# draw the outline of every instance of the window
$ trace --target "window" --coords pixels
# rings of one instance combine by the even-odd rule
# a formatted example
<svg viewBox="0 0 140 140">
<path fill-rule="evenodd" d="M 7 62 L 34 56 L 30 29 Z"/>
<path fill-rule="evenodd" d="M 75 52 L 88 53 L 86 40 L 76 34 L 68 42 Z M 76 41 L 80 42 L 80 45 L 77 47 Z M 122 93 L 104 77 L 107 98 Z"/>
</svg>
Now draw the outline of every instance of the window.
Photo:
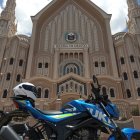
<svg viewBox="0 0 140 140">
<path fill-rule="evenodd" d="M 68 92 L 68 84 L 66 84 L 66 92 Z"/>
<path fill-rule="evenodd" d="M 41 98 L 41 88 L 38 88 L 38 98 Z"/>
<path fill-rule="evenodd" d="M 38 63 L 38 68 L 42 68 L 42 63 Z"/>
<path fill-rule="evenodd" d="M 3 94 L 2 98 L 6 98 L 7 96 L 7 90 L 6 88 L 3 92 Z"/>
<path fill-rule="evenodd" d="M 67 68 L 67 75 L 69 72 L 69 68 Z"/>
<path fill-rule="evenodd" d="M 22 66 L 23 64 L 23 60 L 20 60 L 19 62 L 19 66 Z"/>
<path fill-rule="evenodd" d="M 135 62 L 134 57 L 132 54 L 130 57 L 131 62 Z"/>
<path fill-rule="evenodd" d="M 73 68 L 70 68 L 70 72 L 73 72 Z"/>
<path fill-rule="evenodd" d="M 130 98 L 131 97 L 131 93 L 129 89 L 126 90 L 127 94 L 127 97 Z"/>
<path fill-rule="evenodd" d="M 48 63 L 45 63 L 45 68 L 48 68 Z"/>
<path fill-rule="evenodd" d="M 12 59 L 11 57 L 10 60 L 9 64 L 12 65 L 14 61 L 13 57 Z"/>
<path fill-rule="evenodd" d="M 74 72 L 76 75 L 77 71 L 76 73 L 76 68 L 74 66 Z"/>
<path fill-rule="evenodd" d="M 7 75 L 6 80 L 10 80 L 11 76 L 10 72 L 9 74 L 8 72 Z"/>
<path fill-rule="evenodd" d="M 105 62 L 101 62 L 101 66 L 104 67 L 105 67 Z"/>
<path fill-rule="evenodd" d="M 80 92 L 82 92 L 83 88 L 84 87 L 80 86 Z"/>
<path fill-rule="evenodd" d="M 64 91 L 64 87 L 62 85 L 61 90 L 62 94 Z"/>
<path fill-rule="evenodd" d="M 110 95 L 111 97 L 115 97 L 114 89 L 111 88 L 110 91 Z"/>
<path fill-rule="evenodd" d="M 125 64 L 124 58 L 122 57 L 120 58 L 121 64 Z"/>
<path fill-rule="evenodd" d="M 123 75 L 124 80 L 128 80 L 128 77 L 126 72 L 124 72 Z"/>
<path fill-rule="evenodd" d="M 107 94 L 106 89 L 106 87 L 103 87 L 102 90 L 103 95 L 106 95 Z"/>
<path fill-rule="evenodd" d="M 137 89 L 138 96 L 140 96 L 140 87 L 138 88 Z"/>
<path fill-rule="evenodd" d="M 95 65 L 95 67 L 98 67 L 98 62 L 96 60 Z"/>
<path fill-rule="evenodd" d="M 75 86 L 75 92 L 79 91 L 77 89 L 78 87 L 76 83 Z"/>
<path fill-rule="evenodd" d="M 20 82 L 21 76 L 22 75 L 18 74 L 16 80 L 18 82 Z"/>
<path fill-rule="evenodd" d="M 137 71 L 134 71 L 133 74 L 134 74 L 134 78 L 138 78 L 138 74 Z"/>
<path fill-rule="evenodd" d="M 48 98 L 49 96 L 49 90 L 47 89 L 46 88 L 44 98 Z"/>
</svg>

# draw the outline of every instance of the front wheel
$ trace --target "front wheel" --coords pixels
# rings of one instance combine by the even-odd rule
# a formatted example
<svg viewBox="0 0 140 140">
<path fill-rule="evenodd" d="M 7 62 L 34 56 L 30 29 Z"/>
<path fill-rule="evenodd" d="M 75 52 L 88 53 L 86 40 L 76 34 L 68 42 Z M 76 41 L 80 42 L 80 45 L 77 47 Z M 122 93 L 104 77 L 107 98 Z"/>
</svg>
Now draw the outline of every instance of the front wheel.
<svg viewBox="0 0 140 140">
<path fill-rule="evenodd" d="M 99 138 L 97 135 L 97 130 L 96 130 L 92 128 L 81 128 L 77 130 L 70 135 L 66 140 L 98 140 Z"/>
</svg>

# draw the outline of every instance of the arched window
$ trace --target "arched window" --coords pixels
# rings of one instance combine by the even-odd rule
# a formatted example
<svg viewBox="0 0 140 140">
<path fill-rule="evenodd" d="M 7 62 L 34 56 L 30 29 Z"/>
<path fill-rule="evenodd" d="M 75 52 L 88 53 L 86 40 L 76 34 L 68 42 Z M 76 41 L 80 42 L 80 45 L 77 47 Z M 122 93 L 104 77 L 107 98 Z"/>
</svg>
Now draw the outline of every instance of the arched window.
<svg viewBox="0 0 140 140">
<path fill-rule="evenodd" d="M 7 73 L 6 80 L 10 80 L 11 76 L 11 74 L 9 73 Z"/>
<path fill-rule="evenodd" d="M 70 82 L 70 86 L 72 89 L 73 85 L 73 82 Z"/>
<path fill-rule="evenodd" d="M 80 91 L 80 94 L 84 93 L 83 92 L 83 87 L 81 86 L 79 87 Z"/>
<path fill-rule="evenodd" d="M 140 96 L 140 87 L 138 88 L 137 89 L 138 96 Z"/>
<path fill-rule="evenodd" d="M 70 72 L 73 72 L 73 68 L 70 68 Z"/>
<path fill-rule="evenodd" d="M 68 84 L 66 84 L 66 92 L 68 92 Z"/>
<path fill-rule="evenodd" d="M 82 63 L 83 61 L 83 53 L 79 53 L 79 58 Z"/>
<path fill-rule="evenodd" d="M 137 71 L 134 71 L 133 74 L 134 74 L 134 78 L 138 78 L 138 74 Z"/>
<path fill-rule="evenodd" d="M 48 68 L 48 63 L 45 63 L 45 68 Z"/>
<path fill-rule="evenodd" d="M 49 98 L 49 90 L 47 89 L 46 88 L 44 98 Z"/>
<path fill-rule="evenodd" d="M 19 66 L 22 66 L 23 65 L 23 61 L 22 58 L 19 62 Z"/>
<path fill-rule="evenodd" d="M 131 62 L 135 62 L 134 57 L 132 54 L 130 57 Z"/>
<path fill-rule="evenodd" d="M 7 96 L 7 90 L 6 88 L 3 92 L 3 94 L 2 98 L 6 98 Z"/>
<path fill-rule="evenodd" d="M 75 92 L 79 91 L 78 90 L 77 88 L 78 88 L 77 84 L 75 84 Z"/>
<path fill-rule="evenodd" d="M 74 58 L 78 58 L 78 53 L 75 53 L 74 56 Z"/>
<path fill-rule="evenodd" d="M 74 67 L 74 72 L 76 75 L 77 72 L 76 67 Z"/>
<path fill-rule="evenodd" d="M 126 72 L 124 72 L 123 75 L 124 80 L 128 80 L 128 77 Z"/>
<path fill-rule="evenodd" d="M 120 58 L 121 64 L 125 64 L 124 57 L 122 57 Z"/>
<path fill-rule="evenodd" d="M 115 97 L 114 89 L 111 88 L 110 91 L 110 95 L 111 97 Z"/>
<path fill-rule="evenodd" d="M 18 74 L 16 80 L 18 82 L 20 82 L 21 78 L 21 76 L 22 75 Z"/>
<path fill-rule="evenodd" d="M 12 59 L 11 57 L 10 60 L 9 64 L 12 65 L 14 61 L 13 57 Z"/>
<path fill-rule="evenodd" d="M 38 68 L 42 68 L 42 63 L 38 63 Z"/>
<path fill-rule="evenodd" d="M 95 65 L 95 67 L 98 67 L 98 62 L 96 60 Z"/>
<path fill-rule="evenodd" d="M 61 90 L 62 94 L 64 91 L 64 87 L 62 85 Z"/>
<path fill-rule="evenodd" d="M 72 72 L 73 73 L 80 75 L 81 71 L 79 70 L 82 69 L 78 64 L 74 63 L 69 63 L 65 65 L 63 69 L 63 73 L 64 75 Z"/>
<path fill-rule="evenodd" d="M 37 89 L 38 93 L 38 98 L 41 98 L 41 88 L 39 88 Z"/>
<path fill-rule="evenodd" d="M 107 94 L 106 87 L 103 87 L 102 90 L 103 95 L 106 95 Z"/>
<path fill-rule="evenodd" d="M 73 58 L 73 53 L 70 53 L 70 58 Z"/>
<path fill-rule="evenodd" d="M 70 72 L 69 69 L 68 67 L 66 73 L 68 74 Z"/>
<path fill-rule="evenodd" d="M 105 67 L 105 62 L 101 62 L 101 66 L 104 67 Z"/>
<path fill-rule="evenodd" d="M 127 94 L 127 97 L 130 98 L 131 96 L 131 94 L 130 89 L 128 89 L 126 90 Z"/>
<path fill-rule="evenodd" d="M 65 53 L 65 59 L 68 59 L 68 53 Z"/>
</svg>

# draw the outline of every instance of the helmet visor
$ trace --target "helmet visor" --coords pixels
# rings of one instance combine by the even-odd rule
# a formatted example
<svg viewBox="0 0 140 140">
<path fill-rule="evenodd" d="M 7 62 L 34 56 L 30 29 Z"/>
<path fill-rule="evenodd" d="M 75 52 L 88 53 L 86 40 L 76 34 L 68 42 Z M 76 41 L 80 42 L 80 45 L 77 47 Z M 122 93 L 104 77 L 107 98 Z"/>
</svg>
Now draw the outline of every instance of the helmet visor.
<svg viewBox="0 0 140 140">
<path fill-rule="evenodd" d="M 26 90 L 33 92 L 36 97 L 37 97 L 37 90 L 35 86 L 29 85 L 22 85 L 22 87 Z"/>
</svg>

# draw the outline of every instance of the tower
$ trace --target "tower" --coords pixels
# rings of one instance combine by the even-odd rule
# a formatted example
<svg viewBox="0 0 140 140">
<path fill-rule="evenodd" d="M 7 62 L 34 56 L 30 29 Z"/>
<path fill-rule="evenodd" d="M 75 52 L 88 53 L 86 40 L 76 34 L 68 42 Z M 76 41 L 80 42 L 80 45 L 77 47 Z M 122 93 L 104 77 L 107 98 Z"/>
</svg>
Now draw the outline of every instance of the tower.
<svg viewBox="0 0 140 140">
<path fill-rule="evenodd" d="M 16 31 L 17 31 L 17 27 L 15 23 L 15 14 L 16 0 L 7 0 L 6 5 L 6 6 L 2 12 L 0 18 L 0 36 L 10 37 L 14 35 L 15 35 Z"/>
<path fill-rule="evenodd" d="M 140 32 L 140 6 L 138 4 L 138 0 L 127 0 L 128 8 L 128 18 L 129 16 L 128 26 L 129 32 L 135 34 L 139 34 Z"/>
</svg>

